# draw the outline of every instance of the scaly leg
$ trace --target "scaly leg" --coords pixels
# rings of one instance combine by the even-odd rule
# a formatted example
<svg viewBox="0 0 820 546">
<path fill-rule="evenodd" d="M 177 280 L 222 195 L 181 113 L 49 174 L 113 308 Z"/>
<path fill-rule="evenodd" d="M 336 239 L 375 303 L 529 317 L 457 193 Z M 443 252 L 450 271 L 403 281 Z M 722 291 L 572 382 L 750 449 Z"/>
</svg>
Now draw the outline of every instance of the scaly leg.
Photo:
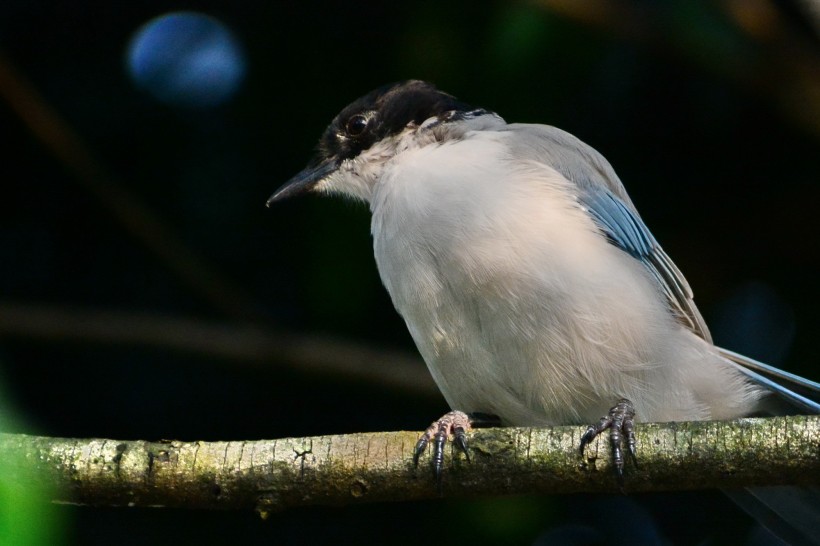
<svg viewBox="0 0 820 546">
<path fill-rule="evenodd" d="M 624 464 L 623 445 L 625 439 L 630 456 L 637 469 L 636 446 L 634 427 L 635 410 L 632 403 L 626 399 L 621 399 L 610 410 L 607 416 L 602 417 L 597 425 L 590 425 L 581 439 L 580 450 L 582 457 L 585 448 L 592 440 L 606 429 L 610 429 L 610 439 L 613 455 L 613 464 L 619 484 L 623 485 Z"/>
</svg>

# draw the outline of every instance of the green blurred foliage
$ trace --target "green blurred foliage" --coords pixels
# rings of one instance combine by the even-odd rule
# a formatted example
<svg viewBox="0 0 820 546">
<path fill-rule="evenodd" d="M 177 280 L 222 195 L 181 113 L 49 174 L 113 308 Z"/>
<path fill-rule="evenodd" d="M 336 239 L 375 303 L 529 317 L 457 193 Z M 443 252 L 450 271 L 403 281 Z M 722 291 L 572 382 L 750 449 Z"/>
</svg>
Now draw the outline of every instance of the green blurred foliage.
<svg viewBox="0 0 820 546">
<path fill-rule="evenodd" d="M 23 458 L 3 457 L 0 461 L 0 546 L 43 546 L 50 545 L 59 546 L 65 543 L 62 539 L 65 525 L 65 514 L 49 501 L 54 497 L 51 487 L 44 483 L 43 477 L 35 473 L 30 462 Z M 5 386 L 0 382 L 0 431 L 14 431 L 24 429 L 19 418 L 9 404 L 9 397 L 4 395 Z"/>
</svg>

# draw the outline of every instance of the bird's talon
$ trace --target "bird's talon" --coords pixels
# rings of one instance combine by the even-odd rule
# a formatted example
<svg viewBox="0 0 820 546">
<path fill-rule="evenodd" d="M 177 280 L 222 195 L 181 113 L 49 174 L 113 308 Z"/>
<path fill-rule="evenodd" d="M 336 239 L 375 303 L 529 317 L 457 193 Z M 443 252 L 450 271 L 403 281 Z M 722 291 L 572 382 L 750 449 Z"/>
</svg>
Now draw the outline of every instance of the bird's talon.
<svg viewBox="0 0 820 546">
<path fill-rule="evenodd" d="M 429 440 L 426 436 L 422 436 L 417 442 L 414 448 L 413 457 L 413 462 L 415 467 L 417 467 L 421 454 L 425 451 L 428 444 Z"/>
<path fill-rule="evenodd" d="M 464 428 L 459 426 L 454 429 L 454 443 L 458 448 L 465 456 L 468 462 L 470 462 L 470 456 L 467 444 L 466 432 Z"/>
<path fill-rule="evenodd" d="M 634 432 L 634 424 L 635 412 L 633 404 L 629 400 L 621 399 L 615 406 L 611 408 L 608 414 L 601 419 L 597 425 L 590 425 L 581 438 L 580 451 L 583 457 L 585 447 L 603 431 L 609 429 L 612 452 L 612 461 L 619 488 L 623 491 L 624 477 L 624 465 L 623 444 L 626 443 L 628 454 L 637 469 L 636 443 Z"/>
<path fill-rule="evenodd" d="M 458 411 L 453 411 L 446 414 L 427 428 L 416 444 L 413 455 L 413 464 L 417 466 L 421 455 L 426 449 L 432 439 L 432 448 L 431 467 L 437 484 L 441 488 L 441 479 L 444 465 L 445 447 L 451 436 L 456 447 L 469 459 L 467 439 L 467 432 L 472 429 L 470 417 L 466 413 Z"/>
</svg>

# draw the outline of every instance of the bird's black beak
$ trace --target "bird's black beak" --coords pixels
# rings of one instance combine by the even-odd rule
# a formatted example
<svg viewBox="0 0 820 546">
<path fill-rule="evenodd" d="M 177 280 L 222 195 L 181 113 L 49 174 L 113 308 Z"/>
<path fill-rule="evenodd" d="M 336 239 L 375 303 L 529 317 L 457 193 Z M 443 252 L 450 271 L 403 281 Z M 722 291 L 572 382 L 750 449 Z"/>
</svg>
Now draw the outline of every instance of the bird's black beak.
<svg viewBox="0 0 820 546">
<path fill-rule="evenodd" d="M 334 172 L 339 167 L 339 162 L 334 158 L 329 158 L 323 160 L 317 164 L 306 168 L 292 178 L 277 190 L 268 200 L 266 204 L 268 206 L 275 202 L 301 194 L 310 191 L 322 180 Z"/>
</svg>

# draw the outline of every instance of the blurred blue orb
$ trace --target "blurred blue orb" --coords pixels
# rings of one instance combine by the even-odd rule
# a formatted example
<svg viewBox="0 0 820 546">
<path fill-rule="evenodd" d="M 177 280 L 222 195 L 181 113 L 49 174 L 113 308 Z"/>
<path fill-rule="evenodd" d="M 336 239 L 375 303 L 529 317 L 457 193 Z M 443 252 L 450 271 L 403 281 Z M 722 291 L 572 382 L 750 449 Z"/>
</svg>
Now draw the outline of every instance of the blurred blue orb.
<svg viewBox="0 0 820 546">
<path fill-rule="evenodd" d="M 136 84 L 162 102 L 173 105 L 191 107 L 212 107 L 224 102 L 235 93 L 243 79 L 245 71 L 245 60 L 239 43 L 225 25 L 212 17 L 194 12 L 175 12 L 158 17 L 145 24 L 135 33 L 128 46 L 127 61 L 129 74 Z"/>
</svg>

